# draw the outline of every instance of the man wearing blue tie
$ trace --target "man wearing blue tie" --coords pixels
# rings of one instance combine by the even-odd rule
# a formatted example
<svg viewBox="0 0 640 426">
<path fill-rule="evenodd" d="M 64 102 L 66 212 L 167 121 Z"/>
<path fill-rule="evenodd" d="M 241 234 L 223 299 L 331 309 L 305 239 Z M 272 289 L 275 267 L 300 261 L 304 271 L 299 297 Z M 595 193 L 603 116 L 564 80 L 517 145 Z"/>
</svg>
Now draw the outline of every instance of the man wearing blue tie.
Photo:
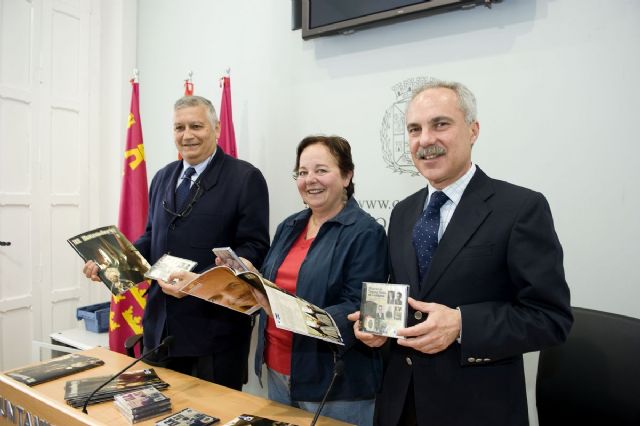
<svg viewBox="0 0 640 426">
<path fill-rule="evenodd" d="M 377 425 L 480 426 L 516 426 L 529 424 L 522 354 L 564 342 L 572 324 L 569 289 L 564 277 L 562 249 L 555 231 L 549 206 L 543 194 L 488 177 L 471 159 L 472 148 L 479 135 L 475 97 L 464 85 L 453 82 L 432 81 L 415 92 L 406 110 L 406 122 L 412 159 L 418 171 L 427 181 L 426 187 L 403 200 L 392 211 L 388 232 L 392 282 L 410 284 L 408 327 L 397 332 L 406 339 L 392 339 L 361 332 L 354 326 L 356 337 L 372 348 L 389 344 L 390 353 L 381 392 L 376 401 Z M 355 321 L 357 312 L 349 317 Z"/>
<path fill-rule="evenodd" d="M 156 173 L 150 185 L 148 219 L 145 233 L 133 244 L 152 265 L 165 253 L 197 262 L 196 273 L 214 266 L 213 248 L 231 246 L 239 256 L 250 260 L 254 265 L 261 265 L 269 246 L 268 221 L 269 214 L 268 191 L 262 172 L 250 164 L 227 155 L 217 144 L 220 126 L 214 107 L 209 100 L 198 96 L 186 96 L 175 102 L 173 128 L 174 142 L 183 159 L 170 163 Z M 251 329 L 251 317 L 193 297 L 185 297 L 172 284 L 159 281 L 150 286 L 143 320 L 144 348 L 154 348 L 168 335 L 174 336 L 174 343 L 165 351 L 149 361 L 206 380 L 239 390 L 246 378 Z M 89 261 L 83 269 L 87 277 L 97 280 L 97 266 Z"/>
</svg>

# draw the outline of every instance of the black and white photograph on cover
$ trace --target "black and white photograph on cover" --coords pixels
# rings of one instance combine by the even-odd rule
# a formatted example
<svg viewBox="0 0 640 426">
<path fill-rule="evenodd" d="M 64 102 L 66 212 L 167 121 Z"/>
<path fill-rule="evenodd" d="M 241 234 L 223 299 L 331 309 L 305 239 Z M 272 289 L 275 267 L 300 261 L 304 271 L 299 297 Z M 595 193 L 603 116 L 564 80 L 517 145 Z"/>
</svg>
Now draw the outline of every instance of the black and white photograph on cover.
<svg viewBox="0 0 640 426">
<path fill-rule="evenodd" d="M 94 357 L 89 357 L 84 355 L 72 353 L 38 364 L 13 370 L 5 373 L 8 376 L 22 383 L 32 386 L 89 369 L 103 365 L 104 361 Z"/>
<path fill-rule="evenodd" d="M 372 283 L 364 282 L 362 289 L 362 295 L 360 325 L 361 330 L 374 334 L 397 338 L 397 329 L 406 327 L 408 286 L 402 284 L 380 283 Z"/>
<path fill-rule="evenodd" d="M 191 408 L 186 408 L 157 422 L 155 426 L 207 426 L 212 425 L 220 420 L 219 418 L 205 414 Z"/>
<path fill-rule="evenodd" d="M 116 227 L 112 225 L 88 231 L 68 239 L 68 242 L 85 261 L 93 260 L 98 266 L 100 278 L 109 289 L 113 295 L 120 295 L 139 283 L 145 281 L 144 274 L 149 270 L 150 265 L 138 251 Z"/>
</svg>

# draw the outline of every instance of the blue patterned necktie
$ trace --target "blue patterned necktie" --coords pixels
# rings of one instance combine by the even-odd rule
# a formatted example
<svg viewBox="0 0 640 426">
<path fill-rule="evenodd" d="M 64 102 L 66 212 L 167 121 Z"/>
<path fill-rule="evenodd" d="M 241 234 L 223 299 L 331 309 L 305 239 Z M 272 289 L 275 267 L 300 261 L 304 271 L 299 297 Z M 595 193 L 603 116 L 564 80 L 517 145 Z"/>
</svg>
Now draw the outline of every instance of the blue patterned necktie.
<svg viewBox="0 0 640 426">
<path fill-rule="evenodd" d="M 421 282 L 428 272 L 433 256 L 438 245 L 438 233 L 440 222 L 440 209 L 449 199 L 445 193 L 441 191 L 435 191 L 422 215 L 416 223 L 413 230 L 413 244 L 415 249 L 419 267 L 419 278 Z"/>
<path fill-rule="evenodd" d="M 185 170 L 182 179 L 182 181 L 176 190 L 175 197 L 175 201 L 176 211 L 179 212 L 181 211 L 188 198 L 190 192 L 191 186 L 191 176 L 196 173 L 194 167 L 190 167 Z"/>
</svg>

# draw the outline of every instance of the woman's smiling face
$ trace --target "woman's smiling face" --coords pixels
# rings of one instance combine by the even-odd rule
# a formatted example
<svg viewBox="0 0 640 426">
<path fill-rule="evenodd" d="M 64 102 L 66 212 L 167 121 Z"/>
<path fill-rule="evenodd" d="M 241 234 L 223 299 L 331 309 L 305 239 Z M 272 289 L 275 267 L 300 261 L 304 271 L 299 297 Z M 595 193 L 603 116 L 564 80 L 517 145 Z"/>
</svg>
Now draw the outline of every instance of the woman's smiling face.
<svg viewBox="0 0 640 426">
<path fill-rule="evenodd" d="M 297 183 L 298 190 L 303 200 L 314 212 L 326 214 L 339 211 L 342 207 L 344 199 L 344 190 L 351 180 L 351 173 L 347 176 L 342 176 L 341 172 L 336 160 L 325 145 L 321 143 L 315 143 L 305 148 L 300 155 Z"/>
</svg>

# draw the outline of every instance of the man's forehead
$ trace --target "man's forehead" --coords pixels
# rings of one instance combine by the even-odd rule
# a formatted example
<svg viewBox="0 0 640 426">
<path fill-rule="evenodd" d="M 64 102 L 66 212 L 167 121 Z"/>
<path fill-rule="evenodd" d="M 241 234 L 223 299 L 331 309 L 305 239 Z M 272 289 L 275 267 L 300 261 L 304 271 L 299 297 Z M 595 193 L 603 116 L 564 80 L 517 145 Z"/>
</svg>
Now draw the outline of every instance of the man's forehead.
<svg viewBox="0 0 640 426">
<path fill-rule="evenodd" d="M 416 96 L 409 104 L 406 111 L 407 124 L 417 113 L 421 116 L 427 112 L 429 115 L 429 120 L 432 120 L 463 113 L 458 102 L 456 93 L 449 89 L 445 88 L 435 88 L 426 90 Z"/>
<path fill-rule="evenodd" d="M 193 120 L 202 119 L 206 119 L 206 115 L 207 113 L 205 107 L 201 105 L 191 106 L 179 108 L 174 111 L 174 120 L 183 119 L 181 120 L 186 120 L 188 115 L 189 119 Z"/>
</svg>

